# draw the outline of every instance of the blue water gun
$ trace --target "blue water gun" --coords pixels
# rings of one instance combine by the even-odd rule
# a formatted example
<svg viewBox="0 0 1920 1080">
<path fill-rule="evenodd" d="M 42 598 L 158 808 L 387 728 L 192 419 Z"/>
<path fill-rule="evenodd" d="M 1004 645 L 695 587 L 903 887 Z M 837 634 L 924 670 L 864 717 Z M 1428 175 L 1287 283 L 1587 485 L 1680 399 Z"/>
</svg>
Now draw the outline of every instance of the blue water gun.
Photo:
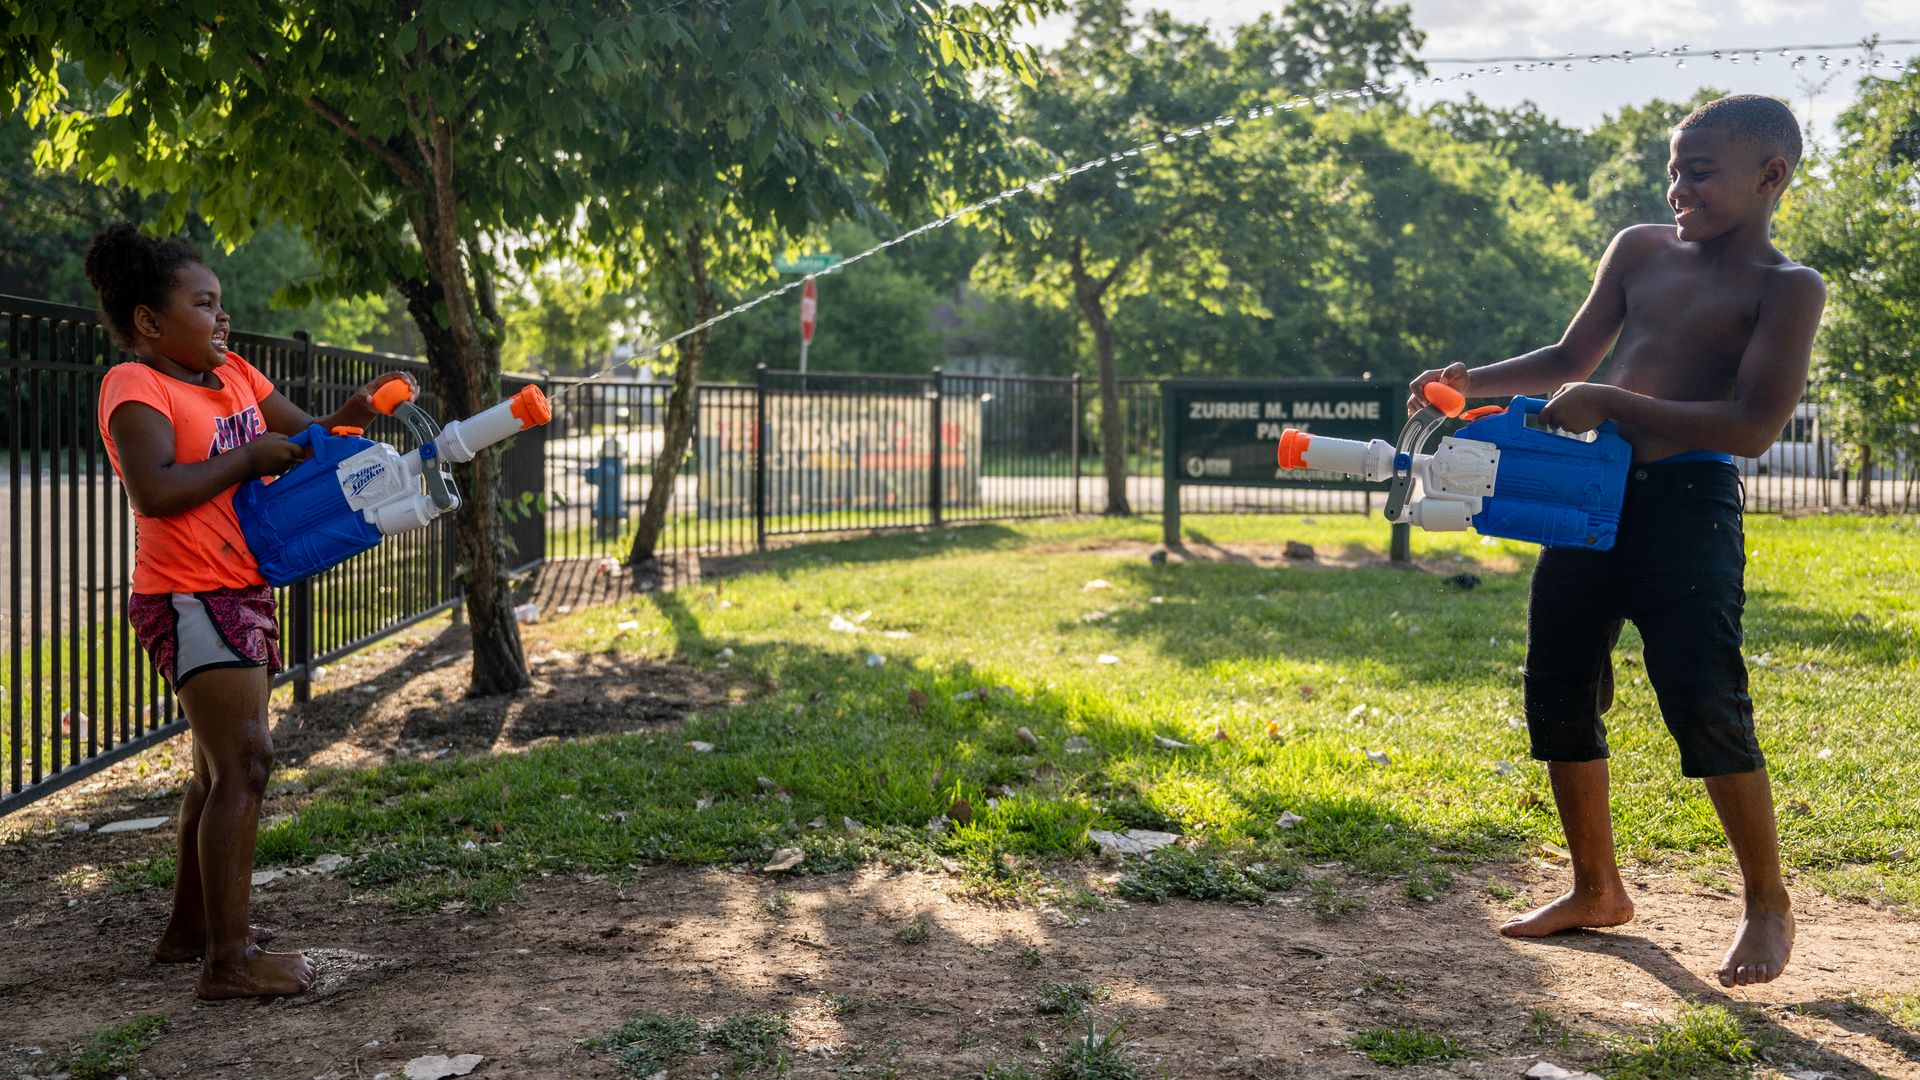
<svg viewBox="0 0 1920 1080">
<path fill-rule="evenodd" d="M 309 449 L 311 455 L 281 476 L 247 481 L 235 491 L 234 506 L 245 538 L 267 582 L 281 588 L 321 572 L 377 545 L 385 537 L 421 528 L 461 505 L 452 478 L 437 461 L 467 462 L 484 449 L 551 419 L 551 407 L 537 386 L 527 386 L 512 397 L 468 419 L 440 426 L 412 400 L 413 388 L 403 379 L 386 382 L 374 396 L 374 408 L 406 425 L 419 444 L 405 455 L 393 445 L 364 438 L 360 428 L 312 425 L 290 440 Z"/>
<path fill-rule="evenodd" d="M 1610 421 L 1591 432 L 1576 434 L 1547 426 L 1539 419 L 1546 400 L 1516 396 L 1508 406 L 1490 405 L 1463 412 L 1465 398 L 1452 387 L 1434 381 L 1423 388 L 1427 404 L 1410 418 L 1394 445 L 1378 439 L 1365 442 L 1316 436 L 1298 428 L 1284 431 L 1277 458 L 1283 469 L 1308 469 L 1389 482 L 1386 518 L 1436 531 L 1473 529 L 1481 534 L 1558 547 L 1605 551 L 1614 545 L 1632 450 Z M 1430 454 L 1420 451 L 1432 434 L 1451 417 L 1467 421 Z"/>
</svg>

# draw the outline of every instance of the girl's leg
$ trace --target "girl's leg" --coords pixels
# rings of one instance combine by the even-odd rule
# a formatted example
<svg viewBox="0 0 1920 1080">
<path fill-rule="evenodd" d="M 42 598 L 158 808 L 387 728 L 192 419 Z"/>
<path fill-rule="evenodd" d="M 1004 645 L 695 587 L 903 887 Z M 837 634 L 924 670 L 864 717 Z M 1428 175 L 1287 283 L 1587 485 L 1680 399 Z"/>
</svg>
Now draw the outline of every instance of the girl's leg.
<svg viewBox="0 0 1920 1080">
<path fill-rule="evenodd" d="M 253 942 L 248 922 L 251 873 L 260 808 L 273 758 L 267 723 L 268 679 L 265 667 L 205 669 L 188 680 L 179 693 L 207 769 L 206 792 L 200 810 L 195 843 L 205 915 L 205 957 L 197 987 L 200 997 L 218 998 L 291 994 L 307 989 L 315 978 L 312 964 L 299 953 L 268 953 Z"/>
<path fill-rule="evenodd" d="M 167 927 L 155 948 L 155 958 L 164 963 L 183 962 L 199 958 L 204 948 L 205 915 L 198 845 L 198 833 L 207 793 L 209 772 L 201 741 L 196 736 L 193 740 L 193 772 L 184 790 L 178 823 L 176 873 L 172 913 Z"/>
<path fill-rule="evenodd" d="M 208 789 L 209 768 L 198 738 L 193 740 L 193 772 L 184 790 L 178 825 L 176 872 L 173 908 L 168 924 L 155 947 L 155 959 L 162 963 L 184 963 L 201 959 L 205 949 L 206 920 L 198 846 L 198 829 Z M 248 932 L 255 943 L 271 940 L 275 935 L 271 929 L 252 925 Z"/>
</svg>

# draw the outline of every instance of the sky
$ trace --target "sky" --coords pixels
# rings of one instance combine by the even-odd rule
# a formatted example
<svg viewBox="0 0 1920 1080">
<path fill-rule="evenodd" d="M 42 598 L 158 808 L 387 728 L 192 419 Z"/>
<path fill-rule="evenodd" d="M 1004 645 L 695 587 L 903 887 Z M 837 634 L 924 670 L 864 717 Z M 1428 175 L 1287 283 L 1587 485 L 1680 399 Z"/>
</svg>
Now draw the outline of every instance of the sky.
<svg viewBox="0 0 1920 1080">
<path fill-rule="evenodd" d="M 1704 57 L 1714 48 L 1741 49 L 1769 46 L 1851 43 L 1876 33 L 1883 39 L 1920 39 L 1920 0 L 1705 0 L 1690 4 L 1659 0 L 1405 0 L 1410 3 L 1414 25 L 1427 34 L 1422 57 L 1557 56 L 1579 54 L 1571 72 L 1556 68 L 1419 88 L 1410 96 L 1417 103 L 1463 98 L 1468 91 L 1493 105 L 1510 106 L 1529 99 L 1562 123 L 1589 129 L 1607 115 L 1654 98 L 1680 100 L 1707 86 L 1786 98 L 1820 142 L 1830 135 L 1833 119 L 1854 97 L 1855 71 L 1837 67 L 1841 58 L 1862 53 L 1830 51 L 1835 68 L 1823 74 L 1814 60 L 1793 71 L 1788 59 L 1768 54 L 1757 67 L 1748 52 L 1737 65 Z M 1159 8 L 1185 20 L 1206 22 L 1223 30 L 1286 6 L 1283 0 L 1130 0 L 1136 9 Z M 1697 56 L 1678 69 L 1673 60 L 1591 64 L 1584 57 L 1596 53 L 1669 48 L 1685 45 Z M 1071 16 L 1056 16 L 1027 31 L 1025 39 L 1043 47 L 1058 44 L 1071 29 Z M 1883 59 L 1920 59 L 1920 44 L 1885 47 Z M 1430 75 L 1453 74 L 1469 66 L 1430 63 Z"/>
</svg>

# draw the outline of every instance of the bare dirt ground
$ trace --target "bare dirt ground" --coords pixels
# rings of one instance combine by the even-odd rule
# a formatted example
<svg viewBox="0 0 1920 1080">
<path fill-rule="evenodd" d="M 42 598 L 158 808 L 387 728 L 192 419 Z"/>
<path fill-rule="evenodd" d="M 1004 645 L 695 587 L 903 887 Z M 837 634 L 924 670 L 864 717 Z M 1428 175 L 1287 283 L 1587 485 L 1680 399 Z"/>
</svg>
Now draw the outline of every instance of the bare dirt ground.
<svg viewBox="0 0 1920 1080">
<path fill-rule="evenodd" d="M 323 874 L 282 877 L 255 891 L 256 918 L 320 962 L 321 983 L 299 999 L 213 1004 L 193 999 L 194 967 L 153 965 L 149 951 L 167 913 L 166 890 L 115 891 L 103 869 L 171 850 L 169 829 L 107 835 L 57 826 L 173 814 L 181 773 L 151 753 L 11 817 L 0 845 L 0 1075 L 49 1076 L 52 1060 L 96 1029 L 148 1012 L 170 1021 L 131 1076 L 369 1079 L 425 1054 L 483 1054 L 474 1077 L 617 1077 L 617 1062 L 582 1045 L 647 1012 L 707 1020 L 774 1011 L 790 1019 L 787 1075 L 941 1077 L 1020 1062 L 1039 1074 L 1078 1029 L 1038 1009 L 1044 983 L 1091 983 L 1101 1027 L 1124 1017 L 1133 1060 L 1150 1075 L 1192 1077 L 1520 1076 L 1538 1060 L 1594 1066 L 1604 1049 L 1539 1026 L 1540 1013 L 1576 1032 L 1629 1032 L 1674 1015 L 1690 1001 L 1752 1006 L 1770 1046 L 1762 1074 L 1920 1077 L 1920 1044 L 1861 999 L 1920 986 L 1920 924 L 1886 911 L 1801 893 L 1799 945 L 1786 977 L 1765 987 L 1723 992 L 1711 976 L 1739 913 L 1736 899 L 1683 876 L 1631 872 L 1640 918 L 1623 929 L 1520 944 L 1493 932 L 1510 911 L 1485 882 L 1545 898 L 1566 885 L 1564 869 L 1541 861 L 1471 868 L 1435 903 L 1408 900 L 1396 884 L 1346 883 L 1367 906 L 1331 924 L 1317 919 L 1297 891 L 1265 906 L 1174 902 L 1074 912 L 969 901 L 957 876 L 876 869 L 819 877 L 654 867 L 627 884 L 586 875 L 543 878 L 499 913 L 404 917 Z M 535 625 L 525 640 L 539 680 L 534 692 L 502 702 L 464 702 L 466 658 L 461 632 L 422 633 L 334 666 L 314 703 L 274 715 L 281 760 L 338 766 L 443 754 L 512 753 L 548 740 L 658 727 L 741 694 L 700 673 L 609 654 L 560 657 Z M 1458 1039 L 1469 1055 L 1441 1067 L 1382 1068 L 1347 1046 L 1359 1030 L 1412 1026 Z M 730 1075 L 717 1051 L 679 1065 L 671 1077 Z M 305 788 L 284 783 L 269 797 L 268 816 L 299 806 Z M 1096 884 L 1116 867 L 1091 861 L 1072 869 Z M 903 940 L 900 930 L 922 922 L 925 940 Z"/>
</svg>

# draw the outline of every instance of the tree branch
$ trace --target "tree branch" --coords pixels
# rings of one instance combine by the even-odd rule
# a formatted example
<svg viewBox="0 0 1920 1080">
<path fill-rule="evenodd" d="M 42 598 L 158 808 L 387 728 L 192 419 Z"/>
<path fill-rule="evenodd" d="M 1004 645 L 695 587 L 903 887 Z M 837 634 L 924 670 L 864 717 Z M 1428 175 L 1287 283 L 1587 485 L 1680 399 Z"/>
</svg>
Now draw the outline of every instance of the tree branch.
<svg viewBox="0 0 1920 1080">
<path fill-rule="evenodd" d="M 393 148 L 366 135 L 357 124 L 334 107 L 316 96 L 310 95 L 302 101 L 308 109 L 380 159 L 407 185 L 424 194 L 428 192 L 428 185 L 422 174 Z M 246 56 L 256 71 L 265 76 L 269 70 L 264 58 L 257 53 L 249 51 Z"/>
</svg>

